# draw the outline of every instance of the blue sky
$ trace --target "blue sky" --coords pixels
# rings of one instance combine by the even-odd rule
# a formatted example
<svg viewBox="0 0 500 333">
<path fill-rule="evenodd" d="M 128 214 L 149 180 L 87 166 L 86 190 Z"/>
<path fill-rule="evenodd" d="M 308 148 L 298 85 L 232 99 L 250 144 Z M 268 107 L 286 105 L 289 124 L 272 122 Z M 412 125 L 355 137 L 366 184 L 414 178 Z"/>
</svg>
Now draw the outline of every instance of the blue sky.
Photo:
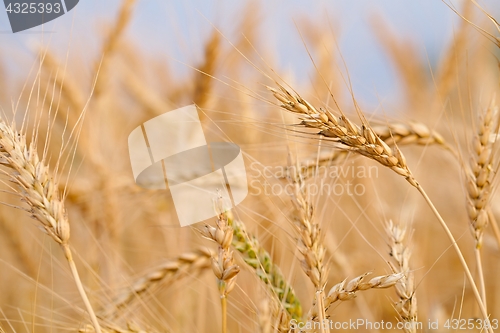
<svg viewBox="0 0 500 333">
<path fill-rule="evenodd" d="M 328 17 L 333 26 L 341 28 L 339 44 L 348 66 L 358 98 L 369 104 L 378 104 L 378 98 L 393 95 L 398 89 L 397 79 L 370 26 L 370 19 L 377 15 L 382 16 L 389 25 L 395 29 L 400 36 L 407 36 L 416 42 L 423 55 L 427 54 L 431 60 L 444 51 L 459 18 L 439 0 L 341 0 L 337 1 L 269 0 L 256 2 L 259 7 L 259 33 L 268 45 L 275 45 L 282 69 L 293 71 L 297 78 L 306 78 L 311 67 L 294 22 L 305 17 L 326 22 Z M 221 0 L 217 1 L 197 0 L 178 1 L 138 0 L 132 22 L 127 31 L 127 35 L 134 40 L 142 52 L 165 56 L 165 60 L 170 62 L 169 57 L 193 64 L 200 58 L 203 42 L 210 31 L 212 22 L 230 39 L 236 37 L 235 28 L 242 13 L 242 1 Z M 26 63 L 33 63 L 35 58 L 33 50 L 40 45 L 47 45 L 63 53 L 67 50 L 76 53 L 80 52 L 82 57 L 94 57 L 102 36 L 102 30 L 116 15 L 119 4 L 118 0 L 81 0 L 78 6 L 68 14 L 45 25 L 22 33 L 11 34 L 5 10 L 0 8 L 0 57 L 11 73 L 26 70 Z M 494 14 L 500 14 L 500 1 L 489 0 L 480 2 Z M 174 70 L 182 73 L 188 70 L 179 63 Z M 454 0 L 458 8 L 464 0 Z"/>
</svg>

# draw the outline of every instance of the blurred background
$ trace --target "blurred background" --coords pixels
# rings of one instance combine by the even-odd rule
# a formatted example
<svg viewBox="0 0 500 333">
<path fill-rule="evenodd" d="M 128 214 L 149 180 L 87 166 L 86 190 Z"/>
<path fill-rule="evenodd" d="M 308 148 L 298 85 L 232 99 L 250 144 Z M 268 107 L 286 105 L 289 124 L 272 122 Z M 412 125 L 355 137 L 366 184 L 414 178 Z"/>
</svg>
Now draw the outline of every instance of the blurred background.
<svg viewBox="0 0 500 333">
<path fill-rule="evenodd" d="M 439 61 L 456 32 L 461 19 L 440 0 L 411 1 L 403 0 L 315 1 L 262 1 L 249 4 L 244 1 L 165 1 L 143 0 L 134 5 L 134 11 L 124 34 L 134 49 L 168 65 L 174 75 L 184 76 L 191 71 L 186 64 L 192 66 L 203 59 L 203 46 L 214 26 L 221 31 L 226 47 L 244 34 L 241 24 L 242 19 L 247 15 L 254 26 L 257 48 L 265 49 L 268 56 L 272 55 L 279 70 L 288 72 L 298 80 L 309 80 L 314 71 L 300 36 L 300 27 L 307 23 L 311 25 L 321 25 L 321 29 L 329 33 L 333 43 L 338 43 L 332 53 L 342 53 L 351 76 L 358 100 L 372 107 L 378 106 L 381 101 L 394 101 L 402 94 L 402 88 L 398 80 L 398 75 L 387 52 L 381 44 L 377 24 L 381 22 L 398 37 L 412 44 L 419 57 L 427 61 L 429 69 L 437 67 Z M 68 61 L 86 60 L 98 58 L 100 41 L 96 36 L 102 33 L 117 14 L 120 2 L 116 0 L 105 1 L 83 0 L 73 11 L 41 27 L 12 35 L 5 10 L 0 11 L 0 40 L 8 75 L 26 75 L 26 64 L 35 62 L 37 47 L 48 47 L 61 56 L 68 54 Z M 493 0 L 479 2 L 495 17 L 499 16 L 500 4 Z M 451 2 L 457 8 L 461 8 L 465 0 Z M 475 16 L 482 22 L 485 17 Z"/>
</svg>

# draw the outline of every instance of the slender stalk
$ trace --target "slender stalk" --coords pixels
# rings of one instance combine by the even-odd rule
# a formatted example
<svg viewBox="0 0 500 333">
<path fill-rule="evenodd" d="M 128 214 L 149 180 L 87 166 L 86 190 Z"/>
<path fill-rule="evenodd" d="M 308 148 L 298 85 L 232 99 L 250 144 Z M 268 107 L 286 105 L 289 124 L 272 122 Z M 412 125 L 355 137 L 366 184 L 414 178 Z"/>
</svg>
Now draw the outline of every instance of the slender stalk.
<svg viewBox="0 0 500 333">
<path fill-rule="evenodd" d="M 479 288 L 483 303 L 485 308 L 487 309 L 486 293 L 484 276 L 483 271 L 483 267 L 481 257 L 481 249 L 479 248 L 475 248 L 475 256 L 477 264 L 478 269 L 479 281 Z"/>
<path fill-rule="evenodd" d="M 500 230 L 498 226 L 497 222 L 490 208 L 489 209 L 488 207 L 487 212 L 489 219 L 489 221 L 491 225 L 496 239 L 499 247 L 500 249 Z"/>
<path fill-rule="evenodd" d="M 416 187 L 423 197 L 437 218 L 451 242 L 454 249 L 458 256 L 465 273 L 473 292 L 480 309 L 481 313 L 485 320 L 489 320 L 489 318 L 487 311 L 472 275 L 463 255 L 455 239 L 450 230 L 430 199 L 420 184 L 418 183 Z M 490 325 L 487 332 L 494 333 Z"/>
<path fill-rule="evenodd" d="M 74 261 L 72 255 L 69 245 L 64 243 L 62 246 L 64 253 L 69 265 L 74 279 L 78 290 L 88 312 L 96 333 L 101 333 L 101 328 L 98 322 L 97 318 L 84 289 L 78 272 Z"/>
<path fill-rule="evenodd" d="M 227 333 L 227 300 L 226 296 L 222 295 L 221 298 L 222 317 L 222 333 Z"/>
<path fill-rule="evenodd" d="M 316 294 L 317 295 L 318 303 L 318 312 L 320 324 L 320 329 L 321 333 L 330 333 L 329 326 L 328 324 L 327 327 L 326 332 L 324 328 L 325 318 L 325 311 L 323 295 L 323 291 L 319 290 L 318 290 Z"/>
</svg>

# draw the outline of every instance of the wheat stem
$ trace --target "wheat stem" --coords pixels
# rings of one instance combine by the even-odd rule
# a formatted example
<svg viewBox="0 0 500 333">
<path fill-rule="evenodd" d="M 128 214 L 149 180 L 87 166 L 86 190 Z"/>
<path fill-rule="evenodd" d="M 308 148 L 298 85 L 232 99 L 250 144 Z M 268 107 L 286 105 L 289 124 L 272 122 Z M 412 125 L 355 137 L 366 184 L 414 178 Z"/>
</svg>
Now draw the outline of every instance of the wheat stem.
<svg viewBox="0 0 500 333">
<path fill-rule="evenodd" d="M 101 328 L 98 321 L 94 311 L 91 305 L 87 295 L 84 289 L 77 269 L 74 261 L 72 255 L 69 245 L 65 243 L 61 245 L 63 249 L 65 256 L 67 260 L 76 285 L 80 295 L 89 314 L 96 333 L 101 333 Z"/>
<path fill-rule="evenodd" d="M 325 321 L 325 309 L 323 295 L 323 291 L 317 291 L 316 295 L 318 302 L 317 302 L 320 325 L 321 333 L 325 333 L 324 325 Z M 330 325 L 325 325 L 327 326 L 326 332 L 330 333 L 329 326 Z"/>
<path fill-rule="evenodd" d="M 462 266 L 464 270 L 468 281 L 471 286 L 473 292 L 480 309 L 483 318 L 487 321 L 489 317 L 487 311 L 472 275 L 464 257 L 455 239 L 447 225 L 424 190 L 422 186 L 418 183 L 417 189 L 421 194 L 431 209 L 445 231 L 446 235 L 452 243 L 453 248 L 458 256 Z M 494 333 L 490 325 L 487 332 Z"/>
<path fill-rule="evenodd" d="M 222 333 L 226 333 L 227 331 L 227 297 L 223 295 L 221 297 L 222 321 Z"/>
<path fill-rule="evenodd" d="M 486 293 L 484 275 L 483 271 L 483 267 L 481 257 L 481 249 L 479 248 L 475 248 L 475 258 L 477 263 L 478 273 L 478 279 L 479 289 L 484 305 L 485 308 L 487 309 Z"/>
</svg>

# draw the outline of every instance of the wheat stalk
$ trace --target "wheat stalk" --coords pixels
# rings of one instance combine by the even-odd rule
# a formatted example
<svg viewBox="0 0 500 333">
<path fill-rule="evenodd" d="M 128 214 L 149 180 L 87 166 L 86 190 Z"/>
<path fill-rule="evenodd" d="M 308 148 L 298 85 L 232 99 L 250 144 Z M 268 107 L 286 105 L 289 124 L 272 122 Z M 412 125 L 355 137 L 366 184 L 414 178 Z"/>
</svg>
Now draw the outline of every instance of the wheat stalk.
<svg viewBox="0 0 500 333">
<path fill-rule="evenodd" d="M 33 219 L 37 220 L 41 225 L 42 230 L 61 246 L 69 265 L 78 290 L 87 309 L 96 332 L 100 333 L 100 326 L 81 282 L 69 245 L 70 227 L 64 204 L 59 195 L 56 181 L 50 174 L 44 160 L 40 160 L 34 143 L 28 146 L 24 133 L 20 133 L 0 119 L 0 163 L 8 168 L 5 172 L 13 183 L 17 185 L 15 190 L 19 193 L 22 199 L 29 207 L 27 211 Z"/>
<path fill-rule="evenodd" d="M 405 331 L 409 333 L 416 333 L 417 321 L 417 299 L 415 293 L 415 288 L 414 275 L 410 268 L 409 261 L 411 256 L 411 252 L 405 243 L 406 230 L 405 228 L 395 224 L 390 220 L 386 225 L 386 229 L 389 239 L 390 254 L 392 259 L 391 266 L 394 272 L 403 274 L 402 278 L 397 281 L 395 288 L 400 300 L 396 304 L 396 308 L 403 322 L 408 323 L 403 326 Z"/>
<path fill-rule="evenodd" d="M 453 235 L 444 220 L 423 188 L 414 177 L 406 163 L 405 157 L 396 145 L 391 149 L 371 128 L 362 113 L 358 109 L 358 114 L 363 124 L 361 128 L 348 119 L 340 109 L 338 118 L 329 110 L 316 108 L 297 94 L 294 95 L 277 83 L 280 89 L 268 88 L 281 103 L 280 107 L 288 111 L 301 115 L 301 125 L 306 127 L 320 129 L 319 134 L 343 145 L 349 150 L 374 160 L 402 176 L 413 186 L 418 190 L 440 223 L 452 245 L 459 259 L 480 309 L 484 320 L 488 320 L 489 316 L 486 308 L 468 265 Z M 488 332 L 493 333 L 492 328 L 488 327 Z"/>
</svg>

